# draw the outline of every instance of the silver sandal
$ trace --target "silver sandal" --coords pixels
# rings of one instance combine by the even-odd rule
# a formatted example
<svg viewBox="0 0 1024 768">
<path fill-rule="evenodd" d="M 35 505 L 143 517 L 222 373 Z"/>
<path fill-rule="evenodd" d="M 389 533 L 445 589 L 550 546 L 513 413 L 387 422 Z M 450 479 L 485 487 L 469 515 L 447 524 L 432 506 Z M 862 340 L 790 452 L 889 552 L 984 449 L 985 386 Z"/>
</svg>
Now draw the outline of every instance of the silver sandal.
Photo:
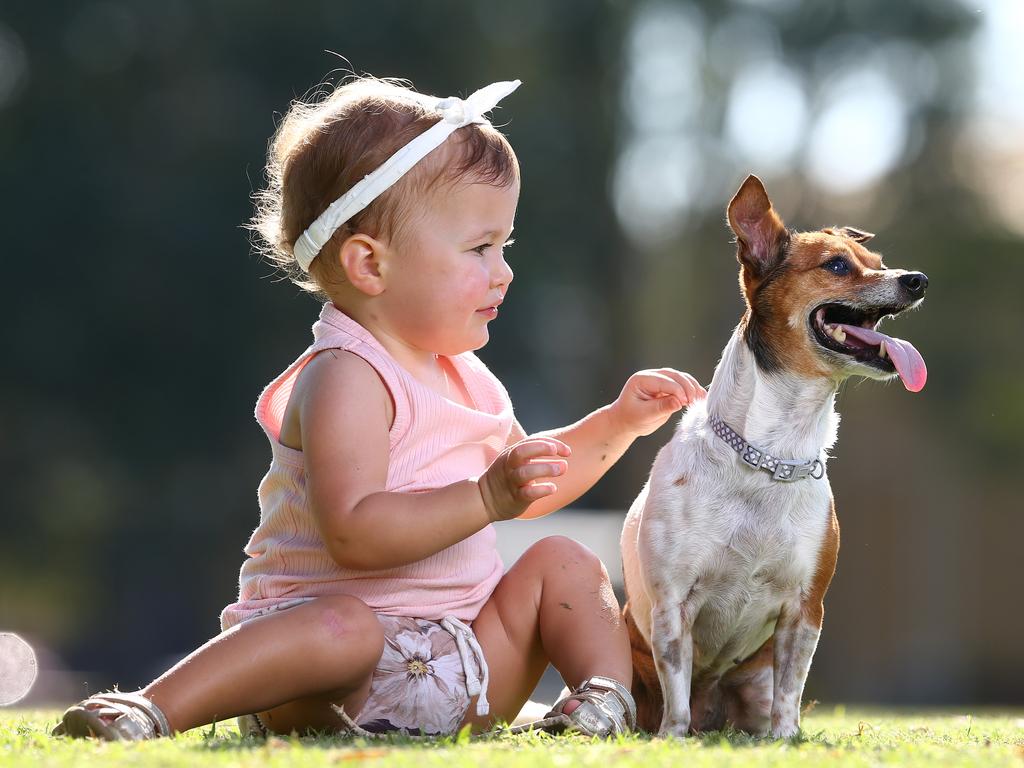
<svg viewBox="0 0 1024 768">
<path fill-rule="evenodd" d="M 138 693 L 123 693 L 115 691 L 92 696 L 67 709 L 64 713 L 60 722 L 50 733 L 54 736 L 70 736 L 74 738 L 87 738 L 92 737 L 112 741 L 134 741 L 172 735 L 172 730 L 164 713 L 151 701 Z"/>
<path fill-rule="evenodd" d="M 559 733 L 569 730 L 588 736 L 603 738 L 632 731 L 636 726 L 636 706 L 630 691 L 617 681 L 606 677 L 594 676 L 584 681 L 572 692 L 558 700 L 543 719 L 494 732 L 495 734 L 520 733 L 532 730 L 541 730 L 553 733 Z M 563 711 L 564 705 L 571 701 L 580 701 L 579 706 L 567 715 Z"/>
</svg>

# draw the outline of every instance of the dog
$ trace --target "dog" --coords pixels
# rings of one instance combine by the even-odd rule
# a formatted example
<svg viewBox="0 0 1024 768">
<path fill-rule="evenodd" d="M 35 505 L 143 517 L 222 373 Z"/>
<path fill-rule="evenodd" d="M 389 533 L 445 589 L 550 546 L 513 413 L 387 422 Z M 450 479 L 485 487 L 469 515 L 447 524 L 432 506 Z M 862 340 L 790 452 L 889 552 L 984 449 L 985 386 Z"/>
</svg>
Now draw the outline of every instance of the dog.
<svg viewBox="0 0 1024 768">
<path fill-rule="evenodd" d="M 751 174 L 728 205 L 728 224 L 735 235 L 745 312 L 723 352 L 706 399 L 692 404 L 653 463 L 650 477 L 626 516 L 621 539 L 626 596 L 624 618 L 631 639 L 639 729 L 678 736 L 730 726 L 752 734 L 786 738 L 799 734 L 801 697 L 822 624 L 824 596 L 834 572 L 839 546 L 839 528 L 826 468 L 827 452 L 835 442 L 839 418 L 833 407 L 838 386 L 851 375 L 887 381 L 898 376 L 909 391 L 920 391 L 928 375 L 922 357 L 909 342 L 884 335 L 875 328 L 880 320 L 920 306 L 929 281 L 923 273 L 884 267 L 881 257 L 864 246 L 874 235 L 848 226 L 804 233 L 786 229 L 761 181 Z"/>
</svg>

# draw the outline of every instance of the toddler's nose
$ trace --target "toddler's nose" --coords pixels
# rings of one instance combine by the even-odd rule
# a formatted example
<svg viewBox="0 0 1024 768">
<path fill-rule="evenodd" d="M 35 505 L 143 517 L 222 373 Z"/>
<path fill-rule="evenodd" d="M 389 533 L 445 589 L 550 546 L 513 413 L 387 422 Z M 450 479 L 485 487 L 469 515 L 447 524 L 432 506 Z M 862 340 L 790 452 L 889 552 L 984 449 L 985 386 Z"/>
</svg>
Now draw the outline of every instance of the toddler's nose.
<svg viewBox="0 0 1024 768">
<path fill-rule="evenodd" d="M 507 286 L 512 280 L 514 276 L 513 272 L 506 261 L 502 258 L 493 282 L 497 285 L 503 285 Z"/>
</svg>

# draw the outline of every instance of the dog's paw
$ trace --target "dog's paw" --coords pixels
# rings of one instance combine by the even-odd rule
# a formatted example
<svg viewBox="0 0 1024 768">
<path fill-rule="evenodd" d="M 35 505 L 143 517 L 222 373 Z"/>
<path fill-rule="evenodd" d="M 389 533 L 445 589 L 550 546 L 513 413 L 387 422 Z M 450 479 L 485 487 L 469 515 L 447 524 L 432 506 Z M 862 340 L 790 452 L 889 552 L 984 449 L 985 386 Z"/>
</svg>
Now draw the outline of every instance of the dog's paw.
<svg viewBox="0 0 1024 768">
<path fill-rule="evenodd" d="M 789 739 L 798 736 L 800 732 L 800 728 L 798 724 L 794 722 L 782 722 L 772 725 L 771 732 L 771 736 L 776 739 Z"/>
<path fill-rule="evenodd" d="M 663 721 L 659 730 L 659 737 L 666 737 L 671 736 L 679 738 L 684 738 L 689 734 L 690 726 L 690 719 L 688 718 L 676 718 L 671 720 L 667 718 Z"/>
</svg>

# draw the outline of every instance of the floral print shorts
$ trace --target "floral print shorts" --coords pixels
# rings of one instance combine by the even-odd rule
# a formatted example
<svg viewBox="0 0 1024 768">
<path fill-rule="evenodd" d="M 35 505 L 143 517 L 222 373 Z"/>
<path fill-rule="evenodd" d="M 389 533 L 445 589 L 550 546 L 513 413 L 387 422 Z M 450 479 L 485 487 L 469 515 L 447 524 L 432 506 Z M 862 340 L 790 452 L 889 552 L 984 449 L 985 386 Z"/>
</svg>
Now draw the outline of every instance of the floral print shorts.
<svg viewBox="0 0 1024 768">
<path fill-rule="evenodd" d="M 447 617 L 440 622 L 422 619 L 377 614 L 385 635 L 383 654 L 372 676 L 369 695 L 361 711 L 350 718 L 359 728 L 372 733 L 402 732 L 414 735 L 445 735 L 457 732 L 468 710 L 471 696 L 479 694 L 476 711 L 482 715 L 488 712 L 486 693 L 488 671 L 482 652 L 470 628 L 454 617 Z M 266 734 L 266 730 L 256 715 L 239 718 L 241 733 Z M 259 615 L 291 607 L 307 601 L 303 599 L 277 605 Z"/>
<path fill-rule="evenodd" d="M 450 734 L 457 731 L 469 707 L 470 699 L 466 665 L 476 664 L 478 668 L 469 670 L 471 679 L 484 674 L 477 659 L 465 659 L 460 653 L 456 636 L 441 623 L 414 618 L 377 615 L 386 635 L 382 657 L 373 675 L 369 696 L 362 710 L 353 720 L 362 728 L 371 732 L 405 731 L 416 734 Z"/>
</svg>

